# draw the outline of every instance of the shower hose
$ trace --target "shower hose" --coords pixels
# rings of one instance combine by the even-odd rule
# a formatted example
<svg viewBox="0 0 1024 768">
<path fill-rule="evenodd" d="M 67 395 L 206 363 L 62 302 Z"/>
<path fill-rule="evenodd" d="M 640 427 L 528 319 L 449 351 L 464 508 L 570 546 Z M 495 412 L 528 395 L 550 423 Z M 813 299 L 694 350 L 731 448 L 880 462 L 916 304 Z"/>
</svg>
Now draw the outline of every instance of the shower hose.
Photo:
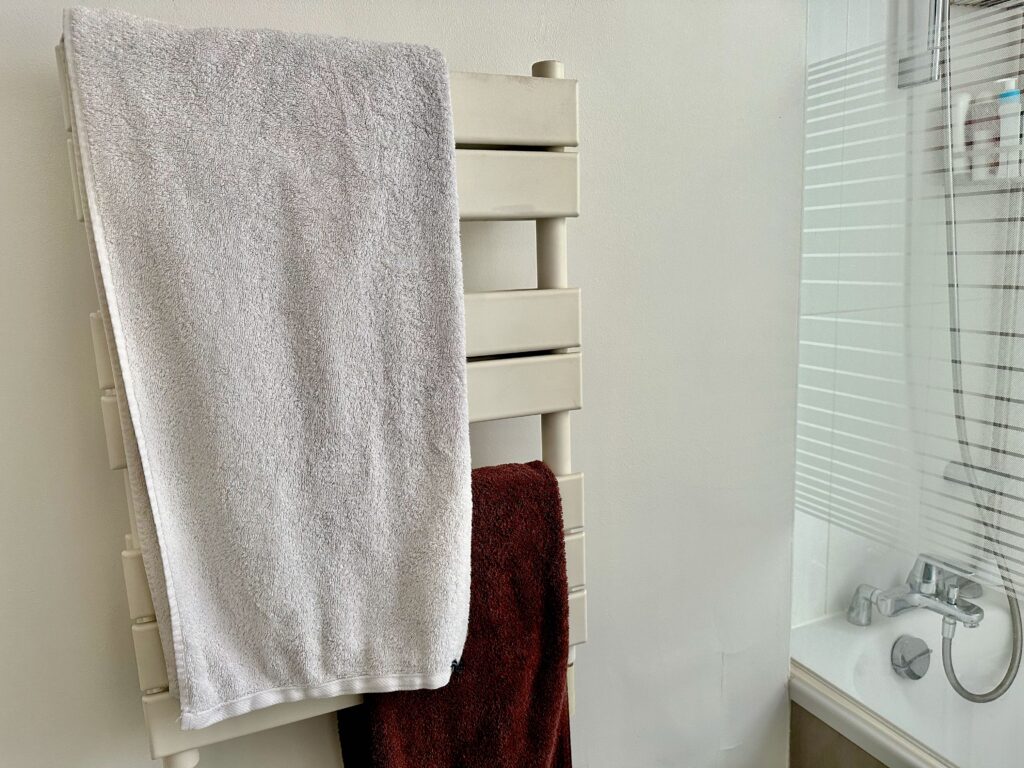
<svg viewBox="0 0 1024 768">
<path fill-rule="evenodd" d="M 942 650 L 943 667 L 948 681 L 956 693 L 970 702 L 985 703 L 998 699 L 1011 687 L 1019 670 L 1022 654 L 1022 619 L 1013 579 L 999 542 L 999 528 L 986 512 L 991 509 L 995 519 L 1003 514 L 994 493 L 990 503 L 986 503 L 985 490 L 978 482 L 966 426 L 960 333 L 959 273 L 954 185 L 950 26 L 947 0 L 943 38 L 943 58 L 942 89 L 946 122 L 945 195 L 950 344 L 954 414 L 960 454 L 975 505 L 994 555 L 1008 604 L 1012 635 L 1010 659 L 1004 676 L 994 688 L 982 693 L 970 692 L 958 679 L 951 657 L 955 622 L 943 633 Z M 1001 334 L 999 341 L 1000 364 L 997 368 L 997 388 L 1008 389 L 1012 372 L 1007 362 L 1015 340 L 1011 334 Z M 1016 203 L 1016 216 L 1007 216 L 1016 222 L 1016 243 L 1007 249 L 1007 258 L 1012 253 L 1014 270 L 1019 271 L 1021 260 L 1020 233 L 1024 192 L 1007 196 L 1008 204 Z M 1012 322 L 1015 317 L 1019 291 L 1010 291 L 1011 298 L 1004 300 L 1002 311 L 1004 322 Z M 999 418 L 998 409 L 1005 411 L 1009 398 L 1007 392 L 996 398 L 997 415 L 993 420 L 993 433 L 1002 428 L 1005 435 L 1006 416 Z M 1006 263 L 1003 270 L 1011 268 Z"/>
</svg>

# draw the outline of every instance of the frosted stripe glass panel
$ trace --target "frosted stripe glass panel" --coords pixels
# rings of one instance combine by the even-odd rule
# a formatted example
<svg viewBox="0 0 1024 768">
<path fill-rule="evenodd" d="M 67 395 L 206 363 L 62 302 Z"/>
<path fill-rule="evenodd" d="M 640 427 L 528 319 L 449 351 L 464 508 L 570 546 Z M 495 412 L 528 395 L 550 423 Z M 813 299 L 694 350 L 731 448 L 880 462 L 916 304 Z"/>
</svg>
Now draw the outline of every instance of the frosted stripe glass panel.
<svg viewBox="0 0 1024 768">
<path fill-rule="evenodd" d="M 808 69 L 799 387 L 796 498 L 798 511 L 840 526 L 869 539 L 884 542 L 900 541 L 912 549 L 917 538 L 916 494 L 912 410 L 908 395 L 907 341 L 904 331 L 905 279 L 908 266 L 906 236 L 909 217 L 909 131 L 905 94 L 895 90 L 887 68 L 895 55 L 890 45 L 873 45 L 813 65 Z"/>
<path fill-rule="evenodd" d="M 969 144 L 946 149 L 945 111 L 938 84 L 900 91 L 892 70 L 900 53 L 893 45 L 875 43 L 811 65 L 808 69 L 796 496 L 797 510 L 911 554 L 926 550 L 969 564 L 996 587 L 1001 585 L 992 563 L 1001 546 L 1020 588 L 1024 589 L 1024 256 L 1024 178 L 1011 170 L 1008 178 L 982 172 L 993 158 L 1006 164 L 999 146 L 987 157 Z M 985 101 L 992 97 L 997 78 L 1021 76 L 1024 5 L 1011 3 L 953 16 L 953 102 L 970 100 L 971 131 L 987 129 Z M 960 360 L 951 359 L 945 176 L 953 170 L 959 262 Z M 954 410 L 953 365 L 962 373 L 962 412 Z M 957 418 L 966 426 L 966 460 L 957 437 Z"/>
</svg>

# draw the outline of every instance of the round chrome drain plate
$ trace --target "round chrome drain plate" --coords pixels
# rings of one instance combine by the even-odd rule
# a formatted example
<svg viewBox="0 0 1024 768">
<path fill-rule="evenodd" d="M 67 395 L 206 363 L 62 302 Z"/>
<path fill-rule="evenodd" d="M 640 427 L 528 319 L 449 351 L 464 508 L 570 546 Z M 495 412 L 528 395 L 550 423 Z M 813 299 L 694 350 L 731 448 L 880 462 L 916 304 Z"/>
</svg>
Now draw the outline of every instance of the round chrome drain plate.
<svg viewBox="0 0 1024 768">
<path fill-rule="evenodd" d="M 917 637 L 909 635 L 901 635 L 892 646 L 891 655 L 892 668 L 897 675 L 910 680 L 918 680 L 924 677 L 930 666 L 931 650 L 923 640 Z"/>
</svg>

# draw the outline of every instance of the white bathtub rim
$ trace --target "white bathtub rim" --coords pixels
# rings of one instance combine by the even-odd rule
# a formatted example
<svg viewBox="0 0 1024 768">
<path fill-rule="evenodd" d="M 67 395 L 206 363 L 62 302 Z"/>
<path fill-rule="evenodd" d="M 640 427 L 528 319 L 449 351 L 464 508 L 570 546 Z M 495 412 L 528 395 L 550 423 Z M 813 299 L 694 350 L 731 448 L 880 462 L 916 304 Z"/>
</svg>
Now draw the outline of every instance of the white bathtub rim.
<svg viewBox="0 0 1024 768">
<path fill-rule="evenodd" d="M 881 762 L 890 768 L 958 768 L 824 680 L 795 660 L 791 660 L 791 671 L 789 685 L 790 699 Z"/>
</svg>

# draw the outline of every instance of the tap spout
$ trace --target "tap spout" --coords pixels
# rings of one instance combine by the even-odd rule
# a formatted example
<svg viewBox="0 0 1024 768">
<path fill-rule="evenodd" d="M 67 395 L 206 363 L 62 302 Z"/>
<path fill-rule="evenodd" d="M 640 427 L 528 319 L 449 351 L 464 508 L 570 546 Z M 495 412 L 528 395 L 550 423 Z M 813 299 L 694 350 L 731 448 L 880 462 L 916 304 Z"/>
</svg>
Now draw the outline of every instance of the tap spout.
<svg viewBox="0 0 1024 768">
<path fill-rule="evenodd" d="M 984 610 L 979 606 L 954 594 L 951 599 L 945 600 L 940 598 L 914 591 L 906 587 L 898 587 L 892 590 L 881 592 L 873 596 L 873 602 L 881 614 L 888 616 L 894 616 L 912 608 L 922 608 L 952 619 L 970 628 L 977 627 L 984 618 Z"/>
<path fill-rule="evenodd" d="M 856 590 L 847 611 L 847 619 L 849 623 L 859 626 L 869 626 L 872 621 L 872 611 L 876 596 L 882 591 L 870 584 L 860 584 Z"/>
</svg>

